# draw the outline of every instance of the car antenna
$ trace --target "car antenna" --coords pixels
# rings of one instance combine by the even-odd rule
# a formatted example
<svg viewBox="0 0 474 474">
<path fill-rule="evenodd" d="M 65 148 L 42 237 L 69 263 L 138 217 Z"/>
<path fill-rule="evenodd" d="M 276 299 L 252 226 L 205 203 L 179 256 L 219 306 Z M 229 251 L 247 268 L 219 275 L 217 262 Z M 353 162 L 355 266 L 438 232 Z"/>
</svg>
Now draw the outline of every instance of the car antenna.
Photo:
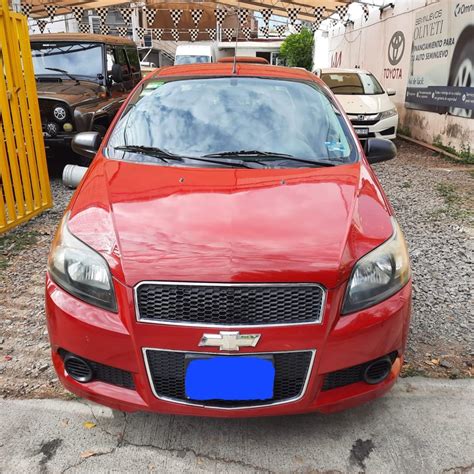
<svg viewBox="0 0 474 474">
<path fill-rule="evenodd" d="M 238 45 L 239 27 L 240 19 L 239 21 L 239 16 L 237 13 L 237 25 L 236 32 L 235 51 L 233 65 L 232 71 L 232 75 L 236 75 L 237 73 L 236 67 L 237 65 L 237 49 Z M 239 3 L 237 3 L 237 8 L 239 8 Z"/>
</svg>

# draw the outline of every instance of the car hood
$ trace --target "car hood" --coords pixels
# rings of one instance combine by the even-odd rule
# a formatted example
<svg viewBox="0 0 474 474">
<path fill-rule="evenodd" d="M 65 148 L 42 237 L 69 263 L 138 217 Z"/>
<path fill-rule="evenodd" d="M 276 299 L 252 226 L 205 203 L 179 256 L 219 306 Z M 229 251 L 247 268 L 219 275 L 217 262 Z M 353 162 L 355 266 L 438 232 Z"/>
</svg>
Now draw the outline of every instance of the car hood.
<svg viewBox="0 0 474 474">
<path fill-rule="evenodd" d="M 72 233 L 102 254 L 108 261 L 114 277 L 131 286 L 146 280 L 225 282 L 317 282 L 333 288 L 349 276 L 353 262 L 391 236 L 392 230 L 389 210 L 379 185 L 370 168 L 364 163 L 325 168 L 283 169 L 218 169 L 156 166 L 109 160 L 97 157 L 72 202 L 69 226 Z"/>
<path fill-rule="evenodd" d="M 81 80 L 79 84 L 71 80 L 63 80 L 62 82 L 50 81 L 41 81 L 37 82 L 37 91 L 39 99 L 52 99 L 65 102 L 72 106 L 88 101 L 98 99 L 98 94 L 101 89 L 97 83 Z"/>
<path fill-rule="evenodd" d="M 374 114 L 391 109 L 391 108 L 395 107 L 387 95 L 387 94 L 370 95 L 336 95 L 337 99 L 341 105 L 344 111 L 348 114 Z"/>
</svg>

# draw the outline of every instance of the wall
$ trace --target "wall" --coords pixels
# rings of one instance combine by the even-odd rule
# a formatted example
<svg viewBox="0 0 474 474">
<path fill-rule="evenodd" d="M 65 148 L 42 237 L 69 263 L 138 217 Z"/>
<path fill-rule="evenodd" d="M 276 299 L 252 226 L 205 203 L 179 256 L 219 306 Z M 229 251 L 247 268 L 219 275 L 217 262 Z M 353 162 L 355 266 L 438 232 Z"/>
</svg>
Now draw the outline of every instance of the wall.
<svg viewBox="0 0 474 474">
<path fill-rule="evenodd" d="M 341 24 L 331 28 L 326 39 L 319 31 L 316 37 L 315 67 L 358 67 L 369 70 L 376 75 L 384 87 L 396 90 L 397 94 L 392 98 L 399 112 L 400 120 L 399 131 L 430 144 L 439 140 L 445 145 L 449 145 L 460 151 L 468 147 L 473 148 L 474 138 L 474 118 L 464 118 L 451 115 L 407 108 L 405 102 L 405 97 L 410 71 L 413 66 L 411 50 L 414 37 L 415 18 L 426 10 L 441 8 L 447 10 L 454 7 L 454 3 L 447 0 L 434 1 L 420 0 L 395 0 L 395 8 L 389 8 L 381 16 L 378 8 L 371 8 L 369 20 L 364 22 L 360 5 L 350 5 L 350 18 L 355 24 L 346 28 Z M 394 34 L 399 31 L 403 33 L 405 40 L 404 51 L 398 63 L 391 64 L 389 58 L 389 44 Z M 441 61 L 442 72 L 447 77 L 449 73 L 450 61 Z M 471 5 L 473 1 L 457 2 Z M 428 4 L 433 7 L 427 9 Z"/>
</svg>

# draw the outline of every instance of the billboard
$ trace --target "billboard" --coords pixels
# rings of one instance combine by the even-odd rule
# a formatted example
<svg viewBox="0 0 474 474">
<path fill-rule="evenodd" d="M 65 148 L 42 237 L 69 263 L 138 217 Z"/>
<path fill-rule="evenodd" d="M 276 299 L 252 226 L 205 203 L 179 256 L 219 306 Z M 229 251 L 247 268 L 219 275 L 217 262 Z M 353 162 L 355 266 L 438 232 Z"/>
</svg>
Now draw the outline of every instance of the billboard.
<svg viewBox="0 0 474 474">
<path fill-rule="evenodd" d="M 446 0 L 421 9 L 416 14 L 411 49 L 410 68 L 405 100 L 406 107 L 416 109 L 448 114 L 463 117 L 474 118 L 474 0 L 459 1 L 451 0 Z"/>
</svg>

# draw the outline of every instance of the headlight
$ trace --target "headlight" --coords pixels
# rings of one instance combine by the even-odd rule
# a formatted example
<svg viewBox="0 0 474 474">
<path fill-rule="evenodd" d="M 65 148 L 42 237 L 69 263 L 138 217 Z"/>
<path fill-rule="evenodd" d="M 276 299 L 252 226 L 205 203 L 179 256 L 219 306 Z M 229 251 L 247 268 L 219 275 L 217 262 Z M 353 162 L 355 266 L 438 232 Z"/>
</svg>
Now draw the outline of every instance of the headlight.
<svg viewBox="0 0 474 474">
<path fill-rule="evenodd" d="M 380 120 L 386 119 L 397 115 L 398 113 L 396 108 L 393 108 L 391 109 L 380 113 Z"/>
<path fill-rule="evenodd" d="M 354 266 L 348 285 L 342 310 L 342 314 L 346 314 L 372 306 L 388 298 L 398 291 L 408 282 L 410 275 L 409 257 L 406 243 L 400 228 L 394 218 L 392 218 L 394 233 L 390 239 L 360 259 Z"/>
<path fill-rule="evenodd" d="M 67 111 L 64 107 L 60 106 L 56 106 L 53 110 L 53 114 L 56 120 L 60 122 L 62 122 L 66 119 L 67 115 Z"/>
<path fill-rule="evenodd" d="M 112 279 L 108 265 L 104 258 L 70 233 L 66 224 L 70 213 L 67 213 L 63 219 L 53 242 L 48 261 L 48 269 L 53 281 L 67 292 L 88 303 L 112 311 L 117 311 L 117 308 Z"/>
</svg>

